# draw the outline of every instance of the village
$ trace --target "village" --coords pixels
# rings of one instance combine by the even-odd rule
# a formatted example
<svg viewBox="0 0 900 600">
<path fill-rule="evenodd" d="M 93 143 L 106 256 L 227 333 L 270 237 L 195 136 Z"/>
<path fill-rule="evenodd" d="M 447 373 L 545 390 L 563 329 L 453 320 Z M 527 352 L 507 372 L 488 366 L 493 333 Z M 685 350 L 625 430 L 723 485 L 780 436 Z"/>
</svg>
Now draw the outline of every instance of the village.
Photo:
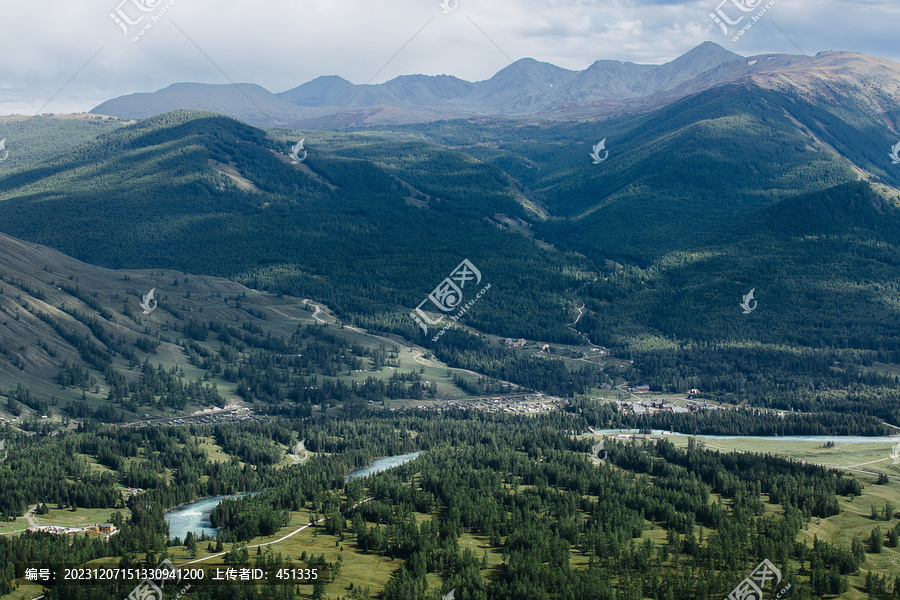
<svg viewBox="0 0 900 600">
<path fill-rule="evenodd" d="M 567 403 L 564 399 L 540 394 L 528 394 L 515 396 L 495 397 L 471 400 L 462 400 L 438 402 L 430 405 L 417 405 L 416 409 L 440 413 L 451 410 L 476 410 L 488 413 L 502 413 L 531 415 L 559 409 Z"/>
<path fill-rule="evenodd" d="M 93 534 L 103 536 L 107 539 L 118 532 L 115 526 L 110 523 L 100 523 L 102 524 L 91 525 L 84 527 L 45 526 L 41 525 L 35 525 L 28 528 L 27 532 L 38 532 L 59 535 Z"/>
<path fill-rule="evenodd" d="M 262 422 L 273 422 L 272 418 L 253 414 L 250 408 L 243 407 L 224 411 L 202 413 L 178 418 L 166 417 L 160 414 L 153 417 L 146 413 L 143 420 L 125 424 L 123 427 L 137 428 L 168 425 L 173 426 L 183 426 L 203 424 L 219 424 L 257 421 Z"/>
<path fill-rule="evenodd" d="M 648 398 L 634 401 L 616 400 L 615 403 L 621 411 L 637 415 L 651 415 L 659 413 L 684 414 L 695 414 L 705 411 L 748 410 L 755 410 L 748 407 L 741 408 L 730 406 L 722 406 L 705 401 L 692 400 L 691 398 L 700 393 L 696 390 L 691 390 L 686 400 L 684 405 L 676 404 L 670 400 L 657 398 Z M 627 389 L 633 394 L 647 393 L 650 386 L 638 386 Z M 777 415 L 780 419 L 785 419 L 785 412 L 778 410 Z"/>
<path fill-rule="evenodd" d="M 677 398 L 687 403 L 680 405 L 671 400 L 651 397 L 634 401 L 617 400 L 615 403 L 621 411 L 637 415 L 651 415 L 659 412 L 677 414 L 697 413 L 703 411 L 726 410 L 724 408 L 706 401 L 696 401 L 692 399 L 702 393 L 697 389 L 690 389 L 686 398 Z M 633 397 L 650 392 L 650 386 L 645 384 L 628 387 L 626 383 L 616 388 L 623 391 L 627 390 Z M 604 387 L 609 390 L 609 385 Z"/>
<path fill-rule="evenodd" d="M 717 410 L 720 408 L 706 402 L 695 402 L 691 401 L 686 405 L 676 405 L 673 401 L 654 398 L 649 398 L 641 400 L 629 402 L 620 400 L 615 402 L 619 409 L 626 412 L 630 412 L 635 415 L 648 415 L 660 412 L 669 412 L 675 414 L 682 414 L 695 413 L 704 410 Z"/>
</svg>

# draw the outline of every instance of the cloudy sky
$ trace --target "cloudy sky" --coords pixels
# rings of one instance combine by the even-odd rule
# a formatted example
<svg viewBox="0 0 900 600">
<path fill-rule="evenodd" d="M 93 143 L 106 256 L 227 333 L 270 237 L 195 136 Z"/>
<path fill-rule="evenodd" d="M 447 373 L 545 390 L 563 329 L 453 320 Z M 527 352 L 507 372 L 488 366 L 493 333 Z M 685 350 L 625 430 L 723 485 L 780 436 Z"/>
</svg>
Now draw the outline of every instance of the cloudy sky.
<svg viewBox="0 0 900 600">
<path fill-rule="evenodd" d="M 444 0 L 452 10 L 444 13 L 439 0 L 126 0 L 1 0 L 0 5 L 0 114 L 86 111 L 112 97 L 135 92 L 150 92 L 181 81 L 213 83 L 252 82 L 278 93 L 322 75 L 339 75 L 355 83 L 382 82 L 402 74 L 448 74 L 472 81 L 487 79 L 514 60 L 529 57 L 579 71 L 600 58 L 645 63 L 666 63 L 708 39 L 742 55 L 846 50 L 900 61 L 900 3 L 895 0 L 723 0 L 644 0 Z M 735 42 L 732 34 L 749 21 L 749 17 L 725 34 L 709 16 L 718 8 L 729 20 L 754 14 L 774 1 L 764 17 Z"/>
</svg>

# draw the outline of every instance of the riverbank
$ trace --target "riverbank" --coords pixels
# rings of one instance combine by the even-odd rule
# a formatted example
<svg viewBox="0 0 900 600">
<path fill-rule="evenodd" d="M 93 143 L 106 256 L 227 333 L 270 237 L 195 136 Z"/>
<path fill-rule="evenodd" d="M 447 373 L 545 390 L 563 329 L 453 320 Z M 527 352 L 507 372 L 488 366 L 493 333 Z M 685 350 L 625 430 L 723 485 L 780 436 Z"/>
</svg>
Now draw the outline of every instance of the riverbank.
<svg viewBox="0 0 900 600">
<path fill-rule="evenodd" d="M 206 497 L 188 503 L 184 503 L 165 512 L 164 518 L 169 526 L 169 540 L 177 538 L 183 540 L 189 532 L 193 532 L 196 537 L 204 533 L 211 537 L 215 537 L 219 530 L 213 527 L 210 518 L 211 512 L 225 499 L 241 498 L 245 496 L 258 494 L 265 490 L 252 492 Z"/>
<path fill-rule="evenodd" d="M 368 466 L 353 470 L 345 476 L 345 483 L 353 479 L 360 477 L 367 477 L 410 462 L 420 456 L 423 452 L 415 452 L 402 455 L 387 457 L 383 457 L 376 459 Z"/>
</svg>

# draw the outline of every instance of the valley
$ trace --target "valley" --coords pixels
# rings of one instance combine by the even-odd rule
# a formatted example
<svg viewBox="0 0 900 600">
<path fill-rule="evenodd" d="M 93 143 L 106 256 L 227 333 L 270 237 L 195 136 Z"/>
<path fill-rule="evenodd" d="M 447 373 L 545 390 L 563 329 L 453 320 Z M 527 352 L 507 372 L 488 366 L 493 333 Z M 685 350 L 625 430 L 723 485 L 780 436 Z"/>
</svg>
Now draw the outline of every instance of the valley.
<svg viewBox="0 0 900 600">
<path fill-rule="evenodd" d="M 4 247 L 2 273 L 7 301 L 0 305 L 7 319 L 2 323 L 9 340 L 18 341 L 17 360 L 2 363 L 7 381 L 17 380 L 38 398 L 53 398 L 35 405 L 8 399 L 0 413 L 7 422 L 30 423 L 24 430 L 36 430 L 48 423 L 63 424 L 110 405 L 117 392 L 110 385 L 107 368 L 119 373 L 124 386 L 150 378 L 151 369 L 173 375 L 168 385 L 188 389 L 189 397 L 174 404 L 164 402 L 129 406 L 126 398 L 111 404 L 123 412 L 104 415 L 105 420 L 124 421 L 124 426 L 202 423 L 206 421 L 235 421 L 255 418 L 248 408 L 254 397 L 222 367 L 250 347 L 265 348 L 265 339 L 288 339 L 309 327 L 322 329 L 312 337 L 342 347 L 337 359 L 353 366 L 338 374 L 338 363 L 321 363 L 310 372 L 320 374 L 325 385 L 356 386 L 378 381 L 405 377 L 419 385 L 418 397 L 465 398 L 465 393 L 453 384 L 453 375 L 468 381 L 477 376 L 422 357 L 427 349 L 344 325 L 325 308 L 308 300 L 263 293 L 223 279 L 191 276 L 171 271 L 112 271 L 78 262 L 57 252 L 0 235 Z M 155 290 L 158 305 L 148 315 L 141 308 L 142 291 Z M 245 341 L 233 343 L 230 355 L 212 341 L 215 335 L 220 343 L 234 337 L 235 326 Z M 319 343 L 296 346 L 312 354 L 325 351 Z M 324 397 L 322 409 L 339 404 L 340 397 Z M 320 386 L 305 386 L 307 395 L 315 395 Z M 506 386 L 506 393 L 517 392 L 513 384 L 497 384 Z M 54 367 L 58 373 L 49 379 L 45 374 Z M 200 401 L 204 395 L 212 399 L 212 405 Z M 192 398 L 188 388 L 200 386 Z M 125 393 L 131 396 L 142 393 L 133 389 Z M 80 341 L 81 332 L 87 334 L 87 342 Z M 281 406 L 299 406 L 295 400 Z M 161 409 L 170 414 L 154 414 Z"/>
<path fill-rule="evenodd" d="M 756 598 L 896 600 L 900 597 L 900 317 L 900 63 L 852 52 L 738 54 L 709 41 L 661 65 L 599 60 L 579 71 L 525 58 L 476 83 L 450 76 L 406 75 L 364 87 L 327 75 L 275 95 L 257 84 L 182 83 L 112 98 L 90 113 L 0 117 L 0 595 L 3 599 L 102 600 L 138 597 L 161 582 L 140 569 L 172 568 L 186 578 L 152 593 L 189 600 L 716 600 L 759 582 Z M 365 470 L 381 459 L 392 468 Z"/>
</svg>

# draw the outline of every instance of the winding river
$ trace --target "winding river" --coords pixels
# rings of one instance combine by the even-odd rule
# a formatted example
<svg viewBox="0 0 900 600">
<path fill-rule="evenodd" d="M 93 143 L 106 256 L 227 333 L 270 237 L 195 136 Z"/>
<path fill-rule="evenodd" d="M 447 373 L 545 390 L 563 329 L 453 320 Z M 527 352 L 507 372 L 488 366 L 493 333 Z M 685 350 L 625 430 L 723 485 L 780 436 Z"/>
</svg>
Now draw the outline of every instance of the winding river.
<svg viewBox="0 0 900 600">
<path fill-rule="evenodd" d="M 219 496 L 202 499 L 192 503 L 183 505 L 170 510 L 165 513 L 165 520 L 169 524 L 170 534 L 169 540 L 173 540 L 177 537 L 183 541 L 189 531 L 193 532 L 195 536 L 205 533 L 214 538 L 219 531 L 211 525 L 210 518 L 212 510 L 223 500 L 227 498 L 239 498 L 248 494 L 237 494 L 239 495 Z"/>
<path fill-rule="evenodd" d="M 369 476 L 401 465 L 416 459 L 420 456 L 421 452 L 416 452 L 408 454 L 381 458 L 374 460 L 370 466 L 351 471 L 345 478 L 345 482 L 356 478 Z"/>
<path fill-rule="evenodd" d="M 217 496 L 203 499 L 171 509 L 165 513 L 165 519 L 169 525 L 171 541 L 178 537 L 183 541 L 189 531 L 193 532 L 195 536 L 205 533 L 214 538 L 219 531 L 211 525 L 210 518 L 212 510 L 223 500 L 227 498 L 238 498 L 249 494 L 239 494 L 226 496 Z M 408 454 L 375 459 L 370 466 L 351 471 L 345 478 L 345 482 L 360 477 L 366 477 L 402 465 L 419 457 L 421 453 L 417 452 Z M 260 492 L 251 492 L 255 494 Z"/>
</svg>

